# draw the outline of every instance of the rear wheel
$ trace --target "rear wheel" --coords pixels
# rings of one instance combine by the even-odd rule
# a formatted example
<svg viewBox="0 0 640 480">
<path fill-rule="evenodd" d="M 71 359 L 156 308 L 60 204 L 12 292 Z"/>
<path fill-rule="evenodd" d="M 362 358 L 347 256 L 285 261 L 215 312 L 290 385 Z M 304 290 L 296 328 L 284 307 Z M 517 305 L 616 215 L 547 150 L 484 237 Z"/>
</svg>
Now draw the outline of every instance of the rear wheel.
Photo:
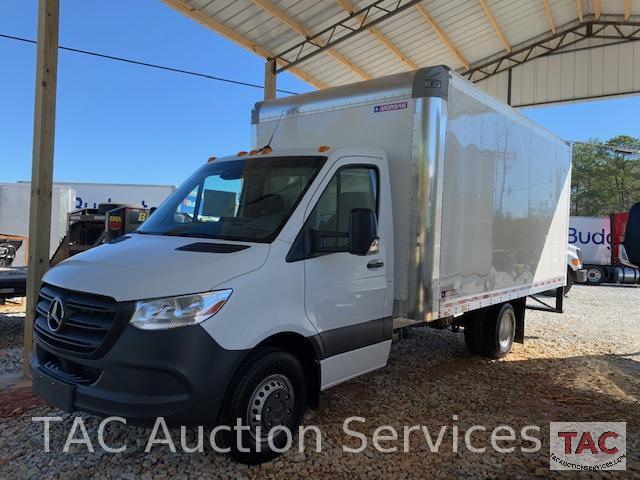
<svg viewBox="0 0 640 480">
<path fill-rule="evenodd" d="M 604 279 L 604 271 L 600 267 L 594 266 L 590 266 L 587 271 L 587 283 L 591 285 L 600 285 Z"/>
<path fill-rule="evenodd" d="M 258 464 L 275 458 L 295 435 L 303 417 L 305 405 L 305 385 L 303 369 L 297 358 L 289 353 L 278 349 L 265 349 L 252 354 L 237 374 L 232 382 L 223 415 L 223 424 L 231 427 L 232 431 L 225 436 L 225 443 L 230 449 L 233 459 L 246 464 Z M 242 429 L 239 443 L 235 427 L 238 422 L 249 429 Z"/>
<path fill-rule="evenodd" d="M 514 309 L 510 303 L 506 303 L 489 309 L 485 314 L 482 329 L 481 354 L 493 358 L 500 358 L 506 355 L 510 351 L 514 341 L 516 326 L 516 317 Z"/>
</svg>

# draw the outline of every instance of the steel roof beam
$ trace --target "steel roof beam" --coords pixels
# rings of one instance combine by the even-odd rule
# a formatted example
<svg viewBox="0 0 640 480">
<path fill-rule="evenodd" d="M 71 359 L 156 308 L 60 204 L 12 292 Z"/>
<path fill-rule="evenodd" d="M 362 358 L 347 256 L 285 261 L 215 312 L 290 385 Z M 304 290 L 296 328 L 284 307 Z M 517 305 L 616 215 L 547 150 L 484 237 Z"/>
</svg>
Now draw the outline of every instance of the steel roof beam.
<svg viewBox="0 0 640 480">
<path fill-rule="evenodd" d="M 412 61 L 376 27 L 370 27 L 369 30 L 383 45 L 401 61 L 413 71 L 419 67 Z M 350 14 L 354 14 L 354 8 L 348 0 L 336 0 L 341 7 Z M 357 19 L 361 22 L 365 19 L 358 15 Z"/>
<path fill-rule="evenodd" d="M 273 17 L 279 20 L 300 35 L 306 38 L 312 37 L 313 35 L 305 26 L 291 17 L 281 10 L 272 5 L 268 0 L 252 0 L 255 4 Z M 351 71 L 363 79 L 367 80 L 373 77 L 354 64 L 343 55 L 334 49 L 327 49 L 325 53 L 341 63 Z M 318 39 L 316 43 L 323 45 L 322 40 Z"/>
<path fill-rule="evenodd" d="M 299 43 L 277 54 L 269 59 L 276 59 L 281 66 L 276 73 L 288 70 L 331 48 L 392 17 L 419 3 L 422 0 L 399 0 L 389 7 L 382 7 L 381 4 L 389 0 L 376 0 L 369 5 L 353 13 L 341 20 Z M 384 14 L 372 19 L 370 13 L 375 10 Z M 319 39 L 328 37 L 327 44 L 319 45 Z M 354 19 L 359 23 L 355 28 L 351 26 Z M 304 50 L 312 50 L 305 54 Z"/>
<path fill-rule="evenodd" d="M 623 22 L 620 15 L 618 21 L 612 19 L 608 16 L 600 20 L 595 20 L 595 15 L 589 15 L 582 23 L 576 20 L 558 28 L 555 34 L 551 33 L 513 47 L 512 52 L 503 55 L 493 56 L 473 64 L 469 70 L 459 72 L 471 81 L 476 82 L 480 81 L 523 64 L 536 58 L 581 50 L 594 47 L 581 45 L 586 39 L 597 38 L 609 41 L 595 48 L 623 43 L 640 41 L 640 22 Z M 639 27 L 625 34 L 620 26 L 631 26 Z"/>
<path fill-rule="evenodd" d="M 458 60 L 468 69 L 470 68 L 470 64 L 463 55 L 449 39 L 444 32 L 440 27 L 430 15 L 424 6 L 420 5 L 415 6 L 419 12 L 424 18 L 431 27 L 434 30 L 441 40 L 449 49 Z"/>
<path fill-rule="evenodd" d="M 548 22 L 550 26 L 551 30 L 555 35 L 556 32 L 556 27 L 553 18 L 551 10 L 549 5 L 548 0 L 543 0 L 544 9 L 547 17 Z"/>
<path fill-rule="evenodd" d="M 485 0 L 479 0 L 480 3 L 484 11 L 485 15 L 491 24 L 504 47 L 507 52 L 511 52 L 511 47 L 495 18 L 490 10 L 488 5 Z"/>
<path fill-rule="evenodd" d="M 237 44 L 265 58 L 270 59 L 274 55 L 264 48 L 236 32 L 231 28 L 219 22 L 204 14 L 198 10 L 188 6 L 183 0 L 163 0 L 165 3 L 179 12 L 189 17 L 220 34 Z M 319 89 L 326 88 L 326 85 L 321 82 L 299 68 L 289 68 L 290 72 L 306 82 Z M 277 62 L 280 66 L 287 63 L 279 58 Z"/>
</svg>

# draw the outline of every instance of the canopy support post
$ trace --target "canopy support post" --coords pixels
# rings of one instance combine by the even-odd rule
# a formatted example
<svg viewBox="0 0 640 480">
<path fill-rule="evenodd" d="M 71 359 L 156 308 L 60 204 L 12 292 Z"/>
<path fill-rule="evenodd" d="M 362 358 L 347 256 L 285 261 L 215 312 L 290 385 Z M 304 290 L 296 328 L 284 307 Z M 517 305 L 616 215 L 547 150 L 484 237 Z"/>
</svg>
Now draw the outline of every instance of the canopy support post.
<svg viewBox="0 0 640 480">
<path fill-rule="evenodd" d="M 39 0 L 37 47 L 33 149 L 29 215 L 29 252 L 27 286 L 27 302 L 24 335 L 23 373 L 26 378 L 30 376 L 28 359 L 33 345 L 33 328 L 39 291 L 42 277 L 49 267 L 51 219 L 53 178 L 53 164 L 58 48 L 59 16 L 59 0 Z"/>
<path fill-rule="evenodd" d="M 265 65 L 264 92 L 264 100 L 272 100 L 276 98 L 276 64 L 275 60 L 268 60 Z"/>
</svg>

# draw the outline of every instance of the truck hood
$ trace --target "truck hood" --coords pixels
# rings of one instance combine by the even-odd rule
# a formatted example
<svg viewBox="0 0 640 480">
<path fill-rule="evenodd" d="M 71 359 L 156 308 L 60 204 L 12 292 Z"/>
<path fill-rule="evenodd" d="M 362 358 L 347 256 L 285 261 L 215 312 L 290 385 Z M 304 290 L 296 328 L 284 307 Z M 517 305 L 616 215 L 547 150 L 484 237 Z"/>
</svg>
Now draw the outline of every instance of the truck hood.
<svg viewBox="0 0 640 480">
<path fill-rule="evenodd" d="M 108 296 L 118 301 L 127 301 L 204 292 L 222 284 L 236 277 L 260 268 L 266 260 L 269 250 L 269 244 L 253 243 L 241 243 L 244 249 L 227 253 L 215 253 L 210 250 L 220 250 L 216 246 L 241 245 L 237 243 L 206 239 L 151 235 L 131 234 L 122 240 L 99 246 L 74 256 L 60 263 L 47 272 L 43 278 L 43 282 L 68 289 Z M 200 244 L 199 251 L 175 250 L 193 244 Z"/>
</svg>

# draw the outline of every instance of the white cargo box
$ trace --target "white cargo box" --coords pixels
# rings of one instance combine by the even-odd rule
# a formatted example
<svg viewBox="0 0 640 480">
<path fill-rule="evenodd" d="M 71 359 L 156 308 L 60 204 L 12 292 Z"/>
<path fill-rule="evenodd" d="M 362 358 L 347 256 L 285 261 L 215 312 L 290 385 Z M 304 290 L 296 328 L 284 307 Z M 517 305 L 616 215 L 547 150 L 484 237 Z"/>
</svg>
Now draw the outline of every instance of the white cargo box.
<svg viewBox="0 0 640 480">
<path fill-rule="evenodd" d="M 358 146 L 378 147 L 386 152 L 390 168 L 394 221 L 394 316 L 411 320 L 432 320 L 563 286 L 565 282 L 570 190 L 571 148 L 567 143 L 482 91 L 445 67 L 438 66 L 365 82 L 257 104 L 252 117 L 255 149 L 266 145 L 279 122 L 272 144 L 273 149 L 327 145 L 331 147 Z"/>
</svg>

